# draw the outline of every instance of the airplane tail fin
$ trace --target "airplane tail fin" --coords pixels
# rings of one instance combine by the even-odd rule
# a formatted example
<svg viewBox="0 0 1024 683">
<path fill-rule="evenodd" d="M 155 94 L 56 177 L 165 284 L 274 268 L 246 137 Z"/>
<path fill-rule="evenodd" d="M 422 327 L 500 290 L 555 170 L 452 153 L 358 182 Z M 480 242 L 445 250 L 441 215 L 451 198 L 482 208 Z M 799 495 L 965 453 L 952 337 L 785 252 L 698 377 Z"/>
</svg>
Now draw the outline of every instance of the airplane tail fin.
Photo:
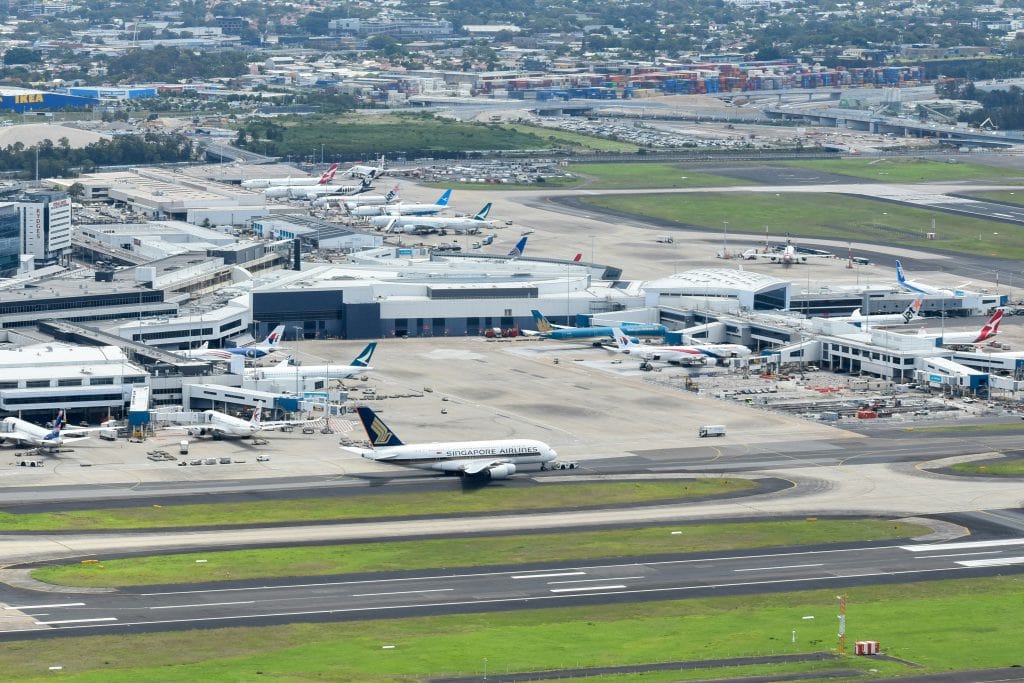
<svg viewBox="0 0 1024 683">
<path fill-rule="evenodd" d="M 907 308 L 903 313 L 904 321 L 906 325 L 919 316 L 922 303 L 922 299 L 915 299 Z"/>
<path fill-rule="evenodd" d="M 397 183 L 384 197 L 386 203 L 390 203 L 393 200 L 398 197 L 399 191 L 399 186 Z"/>
<path fill-rule="evenodd" d="M 375 342 L 370 342 L 354 359 L 351 364 L 354 366 L 367 367 L 375 350 L 377 343 Z"/>
<path fill-rule="evenodd" d="M 513 258 L 517 258 L 523 255 L 527 241 L 527 237 L 523 236 L 517 243 L 513 248 L 509 251 L 508 256 Z"/>
<path fill-rule="evenodd" d="M 338 163 L 333 163 L 325 173 L 323 173 L 318 182 L 318 185 L 326 185 L 333 181 L 338 167 Z"/>
<path fill-rule="evenodd" d="M 63 426 L 65 418 L 64 410 L 59 410 L 53 422 L 53 432 L 59 433 Z"/>
<path fill-rule="evenodd" d="M 621 328 L 615 327 L 613 330 L 613 335 L 615 339 L 617 347 L 619 351 L 627 351 L 630 347 L 634 345 L 631 339 L 623 332 Z"/>
<path fill-rule="evenodd" d="M 979 342 L 987 340 L 998 334 L 998 329 L 1005 312 L 1004 308 L 998 308 L 986 323 L 981 329 L 978 336 L 974 341 Z"/>
<path fill-rule="evenodd" d="M 583 254 L 581 253 L 576 253 L 573 259 L 573 262 L 580 262 Z"/>
<path fill-rule="evenodd" d="M 357 410 L 364 429 L 370 441 L 371 447 L 401 446 L 403 443 L 372 409 L 366 406 L 359 406 Z"/>
<path fill-rule="evenodd" d="M 440 206 L 447 206 L 450 199 L 452 193 L 452 189 L 447 189 L 441 196 L 437 201 L 436 204 Z"/>
<path fill-rule="evenodd" d="M 262 411 L 262 406 L 256 406 L 253 411 L 253 413 L 249 421 L 250 425 L 257 426 L 261 425 Z"/>
<path fill-rule="evenodd" d="M 905 274 L 904 273 L 901 262 L 897 259 L 895 263 L 896 264 L 896 268 L 897 282 L 902 285 L 906 282 Z"/>
<path fill-rule="evenodd" d="M 492 207 L 492 203 L 488 202 L 483 207 L 473 218 L 476 220 L 485 221 Z"/>
<path fill-rule="evenodd" d="M 277 325 L 265 339 L 261 345 L 264 347 L 274 348 L 280 343 L 285 329 L 285 325 Z"/>
<path fill-rule="evenodd" d="M 537 310 L 532 310 L 531 312 L 534 318 L 537 329 L 542 334 L 551 332 L 554 328 L 542 313 Z"/>
</svg>

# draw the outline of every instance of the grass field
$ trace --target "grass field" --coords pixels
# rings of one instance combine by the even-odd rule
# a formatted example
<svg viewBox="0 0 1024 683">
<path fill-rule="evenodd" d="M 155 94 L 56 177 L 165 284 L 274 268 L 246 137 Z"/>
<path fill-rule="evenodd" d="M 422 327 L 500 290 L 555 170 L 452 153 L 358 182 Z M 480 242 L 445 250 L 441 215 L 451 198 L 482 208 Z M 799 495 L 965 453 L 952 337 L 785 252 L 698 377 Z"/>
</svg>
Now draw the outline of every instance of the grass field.
<svg viewBox="0 0 1024 683">
<path fill-rule="evenodd" d="M 955 464 L 951 467 L 954 471 L 966 473 L 1000 476 L 1020 476 L 1024 475 L 1024 458 L 1006 458 L 995 462 L 981 463 L 972 462 Z"/>
<path fill-rule="evenodd" d="M 422 680 L 431 676 L 477 675 L 529 671 L 761 655 L 827 651 L 836 647 L 836 595 L 846 594 L 848 649 L 859 639 L 879 640 L 885 653 L 915 663 L 915 668 L 896 661 L 850 657 L 838 662 L 718 669 L 697 678 L 761 673 L 771 675 L 852 667 L 877 670 L 877 677 L 1008 666 L 1024 664 L 1018 613 L 1024 598 L 1024 580 L 1019 574 L 1001 577 L 643 603 L 339 623 L 307 624 L 126 635 L 57 638 L 45 641 L 6 642 L 0 652 L 0 667 L 6 680 L 64 680 L 112 683 L 146 680 L 174 681 L 327 680 L 374 683 Z M 614 682 L 683 680 L 681 674 L 605 678 Z M 53 664 L 65 667 L 58 675 L 46 670 Z"/>
<path fill-rule="evenodd" d="M 940 160 L 893 157 L 861 158 L 804 160 L 778 162 L 783 165 L 893 183 L 984 180 L 1024 184 L 1024 171 L 970 163 L 950 163 Z"/>
<path fill-rule="evenodd" d="M 34 578 L 60 585 L 97 586 L 129 586 L 318 575 L 460 566 L 476 566 L 635 556 L 653 553 L 675 553 L 915 537 L 927 532 L 924 527 L 896 522 L 873 520 L 790 521 L 641 528 L 576 532 L 570 545 L 562 532 L 467 538 L 449 538 L 425 540 L 224 551 L 105 560 L 98 564 L 74 564 L 47 566 L 33 571 Z"/>
<path fill-rule="evenodd" d="M 974 198 L 991 200 L 997 202 L 1014 205 L 1024 205 L 1024 190 L 1018 192 L 1012 191 L 971 192 L 967 193 Z"/>
<path fill-rule="evenodd" d="M 594 164 L 574 164 L 569 167 L 569 171 L 586 176 L 580 184 L 588 189 L 636 189 L 710 187 L 749 185 L 756 184 L 749 181 L 680 168 L 678 165 L 662 163 L 596 163 Z"/>
<path fill-rule="evenodd" d="M 0 512 L 0 531 L 100 530 L 245 525 L 394 517 L 516 511 L 631 504 L 695 498 L 753 490 L 758 485 L 750 480 L 722 478 L 648 482 L 604 482 L 544 485 L 519 488 L 490 487 L 433 492 L 285 499 L 258 502 L 199 504 L 111 508 L 43 513 Z"/>
<path fill-rule="evenodd" d="M 634 195 L 585 198 L 584 202 L 613 210 L 721 232 L 726 221 L 730 232 L 763 236 L 766 228 L 774 235 L 790 234 L 795 237 L 829 238 L 922 247 L 975 255 L 1006 258 L 1024 258 L 1024 231 L 1014 230 L 1001 223 L 862 198 L 831 194 L 773 193 L 699 193 L 680 195 Z M 938 240 L 926 240 L 925 233 L 931 231 L 933 219 Z"/>
</svg>

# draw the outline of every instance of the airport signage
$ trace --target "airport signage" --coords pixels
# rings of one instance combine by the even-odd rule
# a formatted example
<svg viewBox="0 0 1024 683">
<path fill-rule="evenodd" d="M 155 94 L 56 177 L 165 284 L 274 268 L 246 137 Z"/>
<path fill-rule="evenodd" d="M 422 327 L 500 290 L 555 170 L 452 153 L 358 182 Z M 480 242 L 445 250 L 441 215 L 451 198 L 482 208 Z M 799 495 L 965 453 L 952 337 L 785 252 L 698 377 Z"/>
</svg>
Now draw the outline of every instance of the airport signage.
<svg viewBox="0 0 1024 683">
<path fill-rule="evenodd" d="M 929 374 L 929 382 L 937 383 L 941 383 L 942 381 L 942 376 L 940 375 L 931 374 L 930 376 Z"/>
</svg>

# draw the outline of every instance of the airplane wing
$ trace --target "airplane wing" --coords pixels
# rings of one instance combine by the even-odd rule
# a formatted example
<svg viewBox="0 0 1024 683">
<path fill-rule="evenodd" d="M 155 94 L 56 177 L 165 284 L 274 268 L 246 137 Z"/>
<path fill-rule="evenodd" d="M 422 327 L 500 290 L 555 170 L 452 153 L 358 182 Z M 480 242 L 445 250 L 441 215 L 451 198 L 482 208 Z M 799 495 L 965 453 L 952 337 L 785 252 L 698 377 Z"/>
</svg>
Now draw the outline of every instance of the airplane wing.
<svg viewBox="0 0 1024 683">
<path fill-rule="evenodd" d="M 315 423 L 323 422 L 323 418 L 316 418 L 318 419 L 302 420 L 287 420 L 281 421 L 261 422 L 260 426 L 263 431 L 272 431 L 287 426 L 298 426 Z"/>
<path fill-rule="evenodd" d="M 497 466 L 506 464 L 506 461 L 498 459 L 491 459 L 487 460 L 456 461 L 457 467 L 457 471 L 461 471 L 468 475 L 478 475 L 485 471 Z"/>
</svg>

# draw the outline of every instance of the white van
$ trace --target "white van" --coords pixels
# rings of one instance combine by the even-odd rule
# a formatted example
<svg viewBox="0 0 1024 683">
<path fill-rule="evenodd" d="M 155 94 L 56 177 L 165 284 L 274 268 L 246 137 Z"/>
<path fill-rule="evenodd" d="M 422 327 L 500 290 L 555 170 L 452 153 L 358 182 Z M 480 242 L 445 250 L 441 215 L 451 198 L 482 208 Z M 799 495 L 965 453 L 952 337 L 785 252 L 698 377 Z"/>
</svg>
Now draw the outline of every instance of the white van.
<svg viewBox="0 0 1024 683">
<path fill-rule="evenodd" d="M 670 244 L 675 242 L 672 236 L 662 235 L 656 237 L 656 242 L 661 243 L 666 243 Z"/>
<path fill-rule="evenodd" d="M 699 437 L 709 437 L 726 436 L 726 427 L 723 425 L 706 425 L 699 428 Z"/>
</svg>

